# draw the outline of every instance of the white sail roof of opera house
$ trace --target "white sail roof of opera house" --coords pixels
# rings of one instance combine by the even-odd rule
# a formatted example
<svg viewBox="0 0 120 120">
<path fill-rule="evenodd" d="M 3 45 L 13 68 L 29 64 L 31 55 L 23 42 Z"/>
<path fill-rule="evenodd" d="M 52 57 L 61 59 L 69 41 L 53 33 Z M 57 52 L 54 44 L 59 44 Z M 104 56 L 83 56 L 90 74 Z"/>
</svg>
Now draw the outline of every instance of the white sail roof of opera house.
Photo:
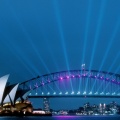
<svg viewBox="0 0 120 120">
<path fill-rule="evenodd" d="M 6 85 L 9 75 L 6 75 L 0 78 L 0 105 L 2 102 L 2 100 L 4 92 Z"/>
<path fill-rule="evenodd" d="M 0 105 L 3 105 L 5 103 L 9 103 L 14 104 L 17 99 L 20 98 L 25 99 L 23 98 L 27 95 L 25 94 L 29 91 L 22 90 L 18 90 L 19 84 L 19 83 L 11 85 L 7 85 L 7 81 L 9 77 L 9 75 L 6 75 L 0 78 Z M 22 94 L 19 94 L 20 93 Z"/>
<path fill-rule="evenodd" d="M 14 103 L 14 101 L 16 93 L 19 83 L 15 85 L 10 92 L 11 93 L 8 93 L 3 102 L 3 103 L 12 102 L 13 105 Z"/>
</svg>

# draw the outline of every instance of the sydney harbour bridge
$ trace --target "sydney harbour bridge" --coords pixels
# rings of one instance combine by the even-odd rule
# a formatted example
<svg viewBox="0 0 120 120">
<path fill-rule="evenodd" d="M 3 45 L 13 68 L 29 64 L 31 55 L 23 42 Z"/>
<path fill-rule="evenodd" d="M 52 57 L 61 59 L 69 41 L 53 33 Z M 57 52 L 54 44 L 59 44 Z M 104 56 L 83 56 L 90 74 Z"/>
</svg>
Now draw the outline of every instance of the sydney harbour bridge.
<svg viewBox="0 0 120 120">
<path fill-rule="evenodd" d="M 56 97 L 95 97 L 100 98 L 98 97 L 109 98 L 120 98 L 120 74 L 116 74 L 109 72 L 93 70 L 80 69 L 82 70 L 74 70 L 64 71 L 53 73 L 35 77 L 20 84 L 20 88 L 24 90 L 28 90 L 29 92 L 28 98 L 43 98 L 45 104 L 44 105 L 44 109 L 48 110 L 49 108 L 49 98 Z"/>
</svg>

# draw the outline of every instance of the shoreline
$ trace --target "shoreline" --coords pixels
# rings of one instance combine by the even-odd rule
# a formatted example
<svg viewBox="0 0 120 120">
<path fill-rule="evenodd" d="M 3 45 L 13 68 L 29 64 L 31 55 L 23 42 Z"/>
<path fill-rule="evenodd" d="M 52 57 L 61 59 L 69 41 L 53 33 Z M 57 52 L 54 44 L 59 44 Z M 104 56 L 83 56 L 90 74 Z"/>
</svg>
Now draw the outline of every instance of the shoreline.
<svg viewBox="0 0 120 120">
<path fill-rule="evenodd" d="M 48 115 L 43 115 L 41 114 L 37 115 L 39 114 L 35 115 L 0 115 L 0 117 L 120 117 L 120 115 L 50 115 L 52 114 Z"/>
</svg>

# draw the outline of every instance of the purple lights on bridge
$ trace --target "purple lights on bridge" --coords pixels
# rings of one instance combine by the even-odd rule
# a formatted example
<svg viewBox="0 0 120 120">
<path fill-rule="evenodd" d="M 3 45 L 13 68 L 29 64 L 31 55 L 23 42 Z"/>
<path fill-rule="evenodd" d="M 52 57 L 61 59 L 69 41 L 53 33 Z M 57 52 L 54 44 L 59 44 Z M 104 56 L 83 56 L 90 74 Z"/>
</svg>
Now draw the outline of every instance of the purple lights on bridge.
<svg viewBox="0 0 120 120">
<path fill-rule="evenodd" d="M 44 83 L 41 84 L 44 85 Z"/>
<path fill-rule="evenodd" d="M 87 74 L 83 74 L 84 78 L 86 75 Z"/>
<path fill-rule="evenodd" d="M 63 80 L 63 77 L 60 77 L 60 80 Z"/>
<path fill-rule="evenodd" d="M 77 76 L 80 77 L 80 75 Z"/>
<path fill-rule="evenodd" d="M 109 80 L 109 78 L 106 78 L 106 80 Z"/>
<path fill-rule="evenodd" d="M 72 75 L 73 78 L 76 76 Z"/>
<path fill-rule="evenodd" d="M 48 80 L 48 83 L 50 83 L 50 80 Z"/>
<path fill-rule="evenodd" d="M 71 77 L 67 76 L 65 77 L 68 79 Z"/>
<path fill-rule="evenodd" d="M 60 76 L 58 80 L 64 80 L 68 79 L 72 78 L 70 79 L 74 78 L 87 77 L 92 78 L 96 78 L 100 80 L 100 79 L 103 80 L 110 81 L 117 84 L 120 84 L 120 82 L 118 82 L 114 79 L 112 80 L 108 78 L 106 78 L 102 76 L 100 77 L 101 76 L 97 77 L 96 75 L 94 76 L 95 75 L 82 74 L 76 74 L 74 75 Z M 52 80 L 48 80 L 47 83 L 42 82 L 41 85 L 44 85 L 48 83 L 53 82 Z M 35 86 L 35 87 L 39 87 L 37 84 L 37 82 Z M 31 88 L 30 87 L 30 89 L 31 89 Z"/>
<path fill-rule="evenodd" d="M 45 90 L 46 92 L 47 90 L 47 95 L 68 95 L 84 95 L 88 96 L 95 95 L 120 95 L 120 75 L 118 75 L 110 73 L 110 74 L 106 72 L 93 71 L 83 70 L 73 70 L 71 71 L 66 71 L 49 74 L 38 77 L 37 76 L 35 80 L 35 78 L 29 82 L 26 83 L 30 83 L 29 85 L 29 89 L 32 90 L 39 89 L 37 88 L 41 87 L 41 93 L 43 89 L 43 92 L 45 96 L 46 94 Z M 76 87 L 77 87 L 79 88 L 76 89 Z M 75 86 L 75 89 L 74 87 Z M 96 92 L 97 91 L 99 92 Z"/>
</svg>

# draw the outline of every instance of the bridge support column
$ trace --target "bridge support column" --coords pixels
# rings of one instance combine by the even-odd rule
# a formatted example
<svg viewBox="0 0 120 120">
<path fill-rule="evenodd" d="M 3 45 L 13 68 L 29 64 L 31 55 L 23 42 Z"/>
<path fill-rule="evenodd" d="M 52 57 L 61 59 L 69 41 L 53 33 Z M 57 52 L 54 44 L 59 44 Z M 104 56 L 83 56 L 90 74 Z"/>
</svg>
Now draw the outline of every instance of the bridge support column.
<svg viewBox="0 0 120 120">
<path fill-rule="evenodd" d="M 43 109 L 45 112 L 49 112 L 50 110 L 49 97 L 45 97 L 44 99 L 43 97 Z"/>
</svg>

